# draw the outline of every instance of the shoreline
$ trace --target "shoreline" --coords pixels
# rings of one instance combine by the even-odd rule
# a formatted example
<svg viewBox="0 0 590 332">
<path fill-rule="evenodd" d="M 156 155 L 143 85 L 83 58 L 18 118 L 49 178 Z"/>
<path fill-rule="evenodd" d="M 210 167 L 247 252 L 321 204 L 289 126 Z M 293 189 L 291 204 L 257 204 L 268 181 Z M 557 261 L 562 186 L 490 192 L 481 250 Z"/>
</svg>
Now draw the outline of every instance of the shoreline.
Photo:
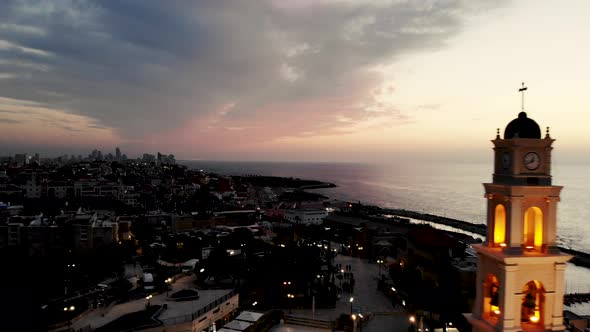
<svg viewBox="0 0 590 332">
<path fill-rule="evenodd" d="M 390 215 L 405 218 L 410 218 L 435 224 L 451 227 L 460 230 L 483 236 L 487 235 L 487 224 L 478 224 L 456 219 L 403 209 L 385 208 L 373 205 L 365 204 L 361 204 L 359 200 L 357 204 L 371 212 L 365 215 L 369 218 L 370 214 L 383 216 Z M 298 178 L 278 176 L 267 176 L 255 174 L 248 174 L 246 175 L 227 175 L 233 177 L 252 179 L 256 178 L 265 182 L 269 180 L 273 182 L 277 180 L 283 180 L 290 181 L 292 185 L 295 182 L 313 182 L 310 184 L 298 185 L 294 189 L 305 192 L 305 190 L 324 189 L 337 188 L 338 184 L 316 180 L 310 180 Z M 579 250 L 558 245 L 559 250 L 574 257 L 569 261 L 576 265 L 590 269 L 590 253 Z"/>
<path fill-rule="evenodd" d="M 313 185 L 305 185 L 298 188 L 298 190 L 304 190 L 323 189 L 327 189 L 339 187 L 337 185 L 333 183 L 323 182 L 322 183 Z"/>
<path fill-rule="evenodd" d="M 389 215 L 404 218 L 411 218 L 417 220 L 430 222 L 434 224 L 447 226 L 486 237 L 487 235 L 487 225 L 483 224 L 474 224 L 461 220 L 424 213 L 402 209 L 382 208 L 378 206 L 361 204 L 359 200 L 359 203 L 352 203 L 362 208 L 366 211 L 362 214 L 366 217 L 377 216 L 385 217 Z M 585 252 L 577 249 L 567 248 L 561 245 L 557 245 L 561 252 L 573 256 L 569 262 L 578 266 L 590 269 L 590 253 Z M 442 230 L 446 232 L 452 233 L 452 231 Z"/>
</svg>

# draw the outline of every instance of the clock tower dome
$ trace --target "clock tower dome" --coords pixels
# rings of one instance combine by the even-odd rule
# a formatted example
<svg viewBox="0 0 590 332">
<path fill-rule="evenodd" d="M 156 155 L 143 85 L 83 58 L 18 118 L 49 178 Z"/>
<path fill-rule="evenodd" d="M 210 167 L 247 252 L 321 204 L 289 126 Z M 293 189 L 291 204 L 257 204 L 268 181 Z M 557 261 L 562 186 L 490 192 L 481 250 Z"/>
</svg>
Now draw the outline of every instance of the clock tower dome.
<svg viewBox="0 0 590 332">
<path fill-rule="evenodd" d="M 478 254 L 478 267 L 476 283 L 476 297 L 472 314 L 467 316 L 475 331 L 563 331 L 563 312 L 564 274 L 566 263 L 571 257 L 560 253 L 556 245 L 557 208 L 562 187 L 552 185 L 551 168 L 551 153 L 554 140 L 550 136 L 548 127 L 543 138 L 539 125 L 523 111 L 507 125 L 502 139 L 499 128 L 493 141 L 494 147 L 494 170 L 492 183 L 484 183 L 487 206 L 487 238 L 483 244 L 474 246 Z"/>
</svg>

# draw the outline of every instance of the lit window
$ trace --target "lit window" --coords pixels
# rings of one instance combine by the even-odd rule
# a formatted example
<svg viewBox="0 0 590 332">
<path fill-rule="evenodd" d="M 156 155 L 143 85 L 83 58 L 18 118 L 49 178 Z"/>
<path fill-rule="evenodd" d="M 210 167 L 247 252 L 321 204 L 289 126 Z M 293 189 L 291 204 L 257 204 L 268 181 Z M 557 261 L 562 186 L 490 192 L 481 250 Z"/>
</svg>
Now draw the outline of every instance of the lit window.
<svg viewBox="0 0 590 332">
<path fill-rule="evenodd" d="M 498 204 L 495 209 L 494 228 L 494 244 L 499 245 L 505 243 L 506 216 L 506 210 L 502 204 Z"/>
</svg>

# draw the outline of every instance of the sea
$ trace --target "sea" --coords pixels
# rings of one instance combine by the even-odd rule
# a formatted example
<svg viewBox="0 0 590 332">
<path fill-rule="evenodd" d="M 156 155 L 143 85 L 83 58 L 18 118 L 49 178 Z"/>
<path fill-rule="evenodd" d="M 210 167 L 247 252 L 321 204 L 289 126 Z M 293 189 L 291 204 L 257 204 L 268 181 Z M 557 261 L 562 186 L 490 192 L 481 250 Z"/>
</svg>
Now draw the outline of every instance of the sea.
<svg viewBox="0 0 590 332">
<path fill-rule="evenodd" d="M 486 224 L 486 202 L 482 183 L 491 182 L 493 170 L 490 162 L 404 162 L 389 164 L 344 163 L 292 162 L 240 162 L 218 161 L 182 161 L 188 167 L 225 175 L 264 175 L 318 180 L 337 184 L 335 188 L 313 190 L 331 198 L 379 206 L 386 208 L 396 208 L 427 213 L 480 224 Z M 590 199 L 587 191 L 590 187 L 590 167 L 581 164 L 552 164 L 553 185 L 564 186 L 558 206 L 558 243 L 562 246 L 590 253 L 590 211 Z M 590 270 L 569 264 L 566 274 L 566 293 L 590 292 Z M 590 304 L 581 309 L 586 314 L 590 314 Z"/>
</svg>

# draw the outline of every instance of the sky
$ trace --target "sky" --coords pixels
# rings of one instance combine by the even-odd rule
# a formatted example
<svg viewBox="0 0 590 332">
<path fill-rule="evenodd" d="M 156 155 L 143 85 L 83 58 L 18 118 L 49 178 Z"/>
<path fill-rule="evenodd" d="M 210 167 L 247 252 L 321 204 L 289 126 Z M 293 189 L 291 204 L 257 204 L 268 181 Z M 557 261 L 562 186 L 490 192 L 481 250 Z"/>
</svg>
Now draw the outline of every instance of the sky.
<svg viewBox="0 0 590 332">
<path fill-rule="evenodd" d="M 588 87 L 590 83 L 589 2 L 584 0 L 560 1 L 442 1 L 367 0 L 153 1 L 44 1 L 8 0 L 0 2 L 0 155 L 27 152 L 50 156 L 62 153 L 87 155 L 94 147 L 108 154 L 118 146 L 130 156 L 159 152 L 176 155 L 177 159 L 299 161 L 388 162 L 404 159 L 429 160 L 491 160 L 495 132 L 516 117 L 521 107 L 520 82 L 527 84 L 524 109 L 543 128 L 550 126 L 557 154 L 567 160 L 590 160 L 586 150 L 590 143 Z"/>
</svg>

